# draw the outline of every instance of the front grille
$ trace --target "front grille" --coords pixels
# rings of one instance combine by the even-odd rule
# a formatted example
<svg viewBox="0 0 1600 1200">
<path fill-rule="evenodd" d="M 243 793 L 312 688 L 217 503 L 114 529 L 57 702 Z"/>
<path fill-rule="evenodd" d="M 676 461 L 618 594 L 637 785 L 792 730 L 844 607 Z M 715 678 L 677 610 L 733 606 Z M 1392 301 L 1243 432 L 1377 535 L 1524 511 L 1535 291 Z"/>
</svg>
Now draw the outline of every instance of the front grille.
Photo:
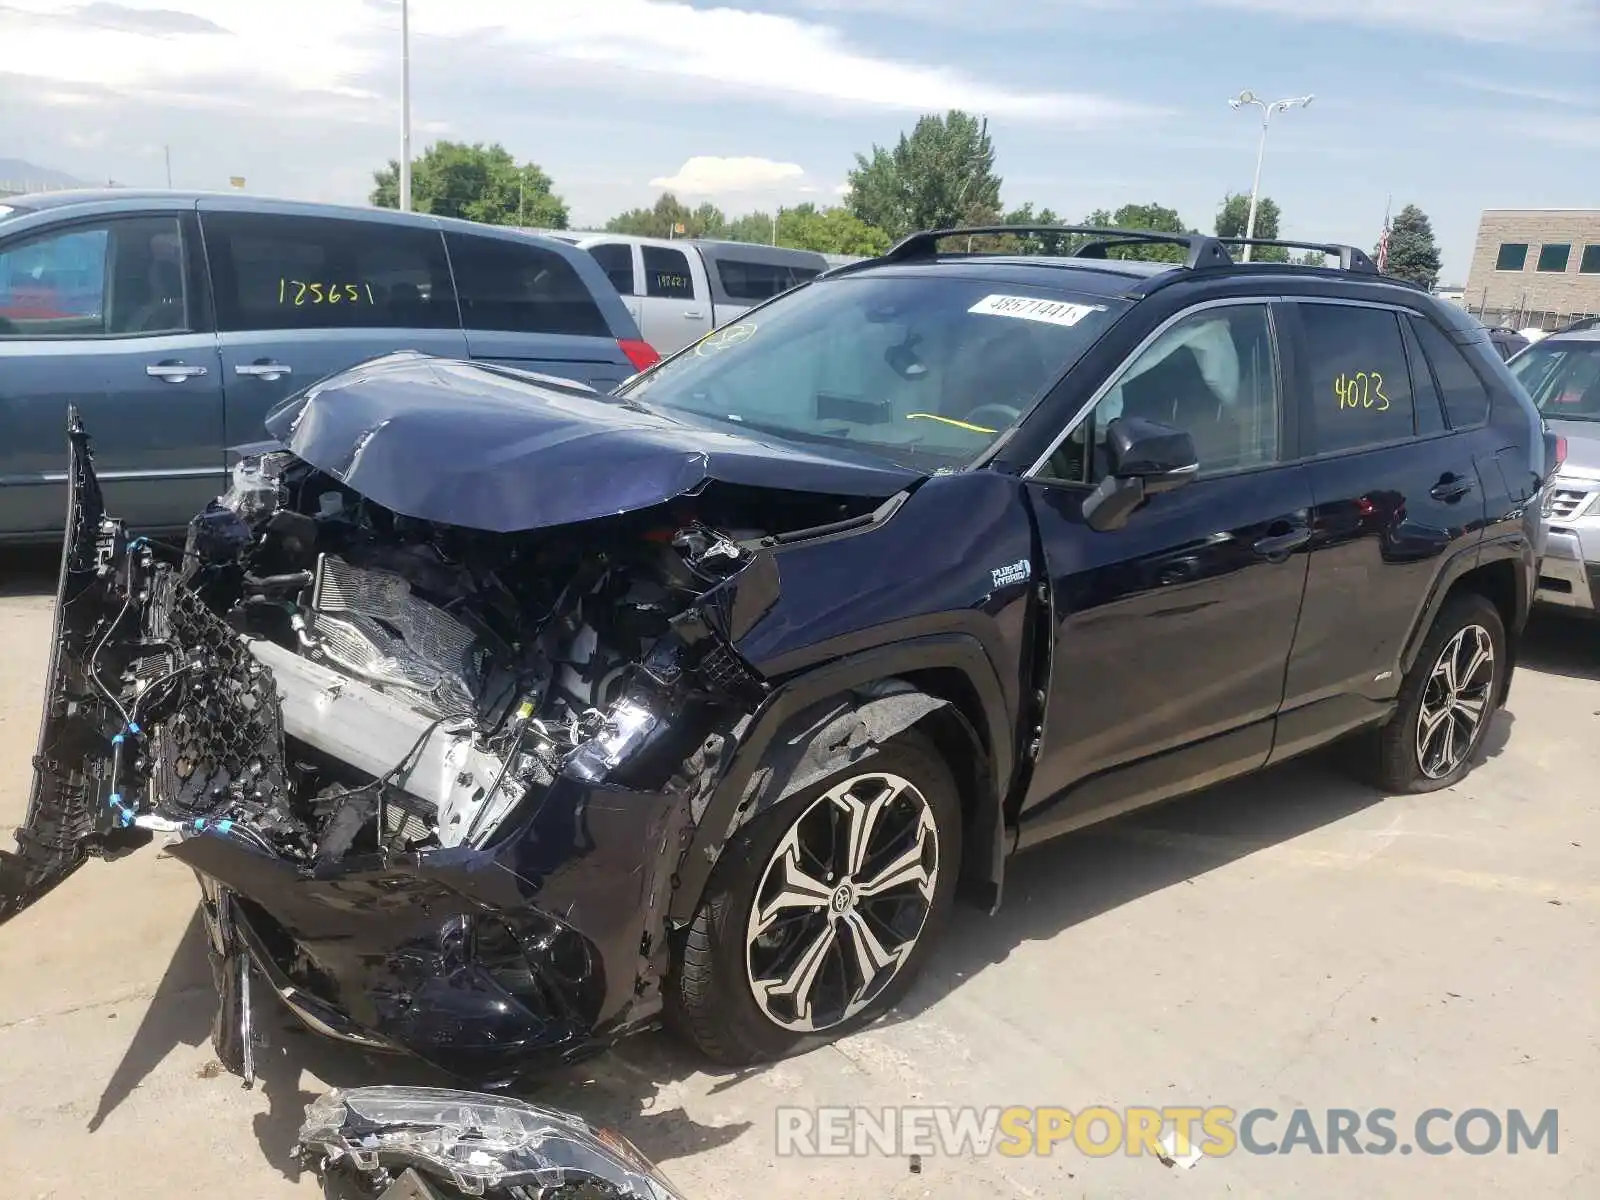
<svg viewBox="0 0 1600 1200">
<path fill-rule="evenodd" d="M 1594 493 L 1578 490 L 1562 488 L 1554 488 L 1547 493 L 1544 503 L 1544 516 L 1552 520 L 1561 521 L 1572 520 L 1584 509 Z"/>
</svg>

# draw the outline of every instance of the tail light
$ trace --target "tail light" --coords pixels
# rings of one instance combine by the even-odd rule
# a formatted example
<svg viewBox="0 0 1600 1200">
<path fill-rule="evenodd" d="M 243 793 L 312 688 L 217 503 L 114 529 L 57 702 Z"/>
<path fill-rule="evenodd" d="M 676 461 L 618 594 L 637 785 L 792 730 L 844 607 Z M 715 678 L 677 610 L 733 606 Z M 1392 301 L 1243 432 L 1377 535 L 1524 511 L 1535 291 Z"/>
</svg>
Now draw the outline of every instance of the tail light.
<svg viewBox="0 0 1600 1200">
<path fill-rule="evenodd" d="M 619 347 L 637 371 L 642 371 L 661 361 L 661 357 L 649 343 L 638 339 L 618 339 Z"/>
</svg>

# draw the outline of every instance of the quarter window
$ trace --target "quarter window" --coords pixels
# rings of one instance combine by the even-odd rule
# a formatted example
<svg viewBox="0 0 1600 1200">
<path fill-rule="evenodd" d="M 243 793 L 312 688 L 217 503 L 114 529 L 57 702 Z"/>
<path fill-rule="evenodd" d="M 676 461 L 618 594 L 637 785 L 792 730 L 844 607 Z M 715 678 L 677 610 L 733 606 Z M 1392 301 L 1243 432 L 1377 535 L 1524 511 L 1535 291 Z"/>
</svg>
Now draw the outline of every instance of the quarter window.
<svg viewBox="0 0 1600 1200">
<path fill-rule="evenodd" d="M 1187 431 L 1193 439 L 1202 476 L 1272 463 L 1278 457 L 1279 433 L 1277 379 L 1268 314 L 1265 305 L 1241 304 L 1202 310 L 1174 324 L 1128 363 L 1088 418 L 1052 457 L 1050 475 L 1073 482 L 1096 483 L 1109 469 L 1105 448 L 1109 423 L 1120 417 L 1139 417 Z"/>
<path fill-rule="evenodd" d="M 1591 244 L 1584 247 L 1581 255 L 1579 269 L 1580 273 L 1600 274 L 1600 244 Z"/>
<path fill-rule="evenodd" d="M 756 302 L 764 301 L 814 277 L 821 272 L 817 269 L 718 257 L 717 264 L 718 278 L 724 292 L 733 300 Z"/>
<path fill-rule="evenodd" d="M 1309 389 L 1304 410 L 1311 454 L 1333 453 L 1396 441 L 1414 435 L 1415 423 L 1409 375 L 1397 315 L 1389 310 L 1344 305 L 1302 303 L 1299 307 L 1307 346 Z"/>
<path fill-rule="evenodd" d="M 177 217 L 154 216 L 122 219 L 47 233 L 0 249 L 0 340 L 39 338 L 88 338 L 172 334 L 191 329 L 184 241 Z"/>
<path fill-rule="evenodd" d="M 1547 244 L 1541 246 L 1537 263 L 1537 270 L 1541 272 L 1556 273 L 1566 272 L 1571 252 L 1571 244 Z"/>
<path fill-rule="evenodd" d="M 681 251 L 662 247 L 644 246 L 642 252 L 646 281 L 647 295 L 652 297 L 693 300 L 695 294 L 687 256 Z"/>
<path fill-rule="evenodd" d="M 606 243 L 588 247 L 587 251 L 604 270 L 613 287 L 622 295 L 632 295 L 634 291 L 633 249 L 628 243 Z"/>
<path fill-rule="evenodd" d="M 1490 398 L 1486 388 L 1462 352 L 1430 321 L 1414 316 L 1410 322 L 1438 381 L 1451 427 L 1458 430 L 1480 425 L 1488 419 Z"/>
<path fill-rule="evenodd" d="M 1499 248 L 1495 269 L 1499 271 L 1521 271 L 1525 268 L 1529 247 L 1527 243 L 1503 243 Z"/>
<path fill-rule="evenodd" d="M 463 323 L 470 330 L 558 334 L 612 337 L 608 322 L 577 270 L 557 251 L 515 240 L 451 233 L 446 238 L 460 296 Z"/>
<path fill-rule="evenodd" d="M 212 265 L 219 328 L 227 332 L 359 328 L 459 328 L 459 319 L 442 241 L 436 231 L 384 222 L 252 213 L 212 213 L 201 216 Z"/>
</svg>

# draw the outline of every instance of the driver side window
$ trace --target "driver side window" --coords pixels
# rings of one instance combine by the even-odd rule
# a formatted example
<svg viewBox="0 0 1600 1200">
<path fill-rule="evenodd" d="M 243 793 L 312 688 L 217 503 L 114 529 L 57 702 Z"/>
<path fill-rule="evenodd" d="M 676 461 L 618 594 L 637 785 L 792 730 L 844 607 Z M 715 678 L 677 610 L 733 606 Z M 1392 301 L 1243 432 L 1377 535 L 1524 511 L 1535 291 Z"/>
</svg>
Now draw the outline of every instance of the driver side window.
<svg viewBox="0 0 1600 1200">
<path fill-rule="evenodd" d="M 1106 474 L 1106 426 L 1119 416 L 1139 417 L 1187 431 L 1193 440 L 1202 477 L 1276 462 L 1280 435 L 1277 372 L 1267 305 L 1251 303 L 1208 308 L 1191 314 L 1167 328 L 1120 369 L 1114 383 L 1090 413 L 1052 455 L 1046 472 L 1048 477 L 1071 483 L 1095 484 Z"/>
</svg>

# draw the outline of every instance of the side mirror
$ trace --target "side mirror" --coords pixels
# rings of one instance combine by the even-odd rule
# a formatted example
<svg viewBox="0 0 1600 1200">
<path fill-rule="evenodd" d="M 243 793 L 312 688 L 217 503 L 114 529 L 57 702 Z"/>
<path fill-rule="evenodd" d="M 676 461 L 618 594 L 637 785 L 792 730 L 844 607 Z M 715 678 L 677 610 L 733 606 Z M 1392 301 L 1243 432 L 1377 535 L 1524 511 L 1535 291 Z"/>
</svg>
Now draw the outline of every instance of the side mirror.
<svg viewBox="0 0 1600 1200">
<path fill-rule="evenodd" d="M 1101 533 L 1121 528 L 1148 496 L 1172 490 L 1189 482 L 1198 472 L 1198 462 L 1191 436 L 1185 431 L 1141 418 L 1116 418 L 1107 426 L 1108 475 L 1083 503 L 1083 514 L 1089 527 Z"/>
</svg>

